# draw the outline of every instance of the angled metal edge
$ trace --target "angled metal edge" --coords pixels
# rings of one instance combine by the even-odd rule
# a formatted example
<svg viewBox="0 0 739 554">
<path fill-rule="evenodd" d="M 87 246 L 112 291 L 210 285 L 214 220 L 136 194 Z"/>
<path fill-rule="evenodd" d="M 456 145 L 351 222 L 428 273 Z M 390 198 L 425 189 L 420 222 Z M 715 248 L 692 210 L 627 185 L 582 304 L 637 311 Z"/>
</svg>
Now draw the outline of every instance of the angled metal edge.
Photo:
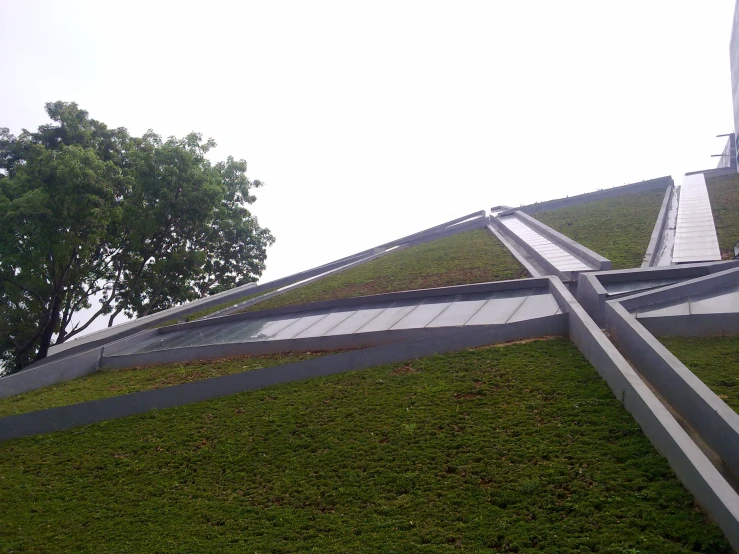
<svg viewBox="0 0 739 554">
<path fill-rule="evenodd" d="M 667 224 L 667 220 L 669 211 L 669 207 L 675 188 L 672 182 L 666 190 L 661 207 L 656 220 L 655 224 L 642 264 L 641 268 L 652 267 L 656 263 L 658 254 L 662 244 L 664 231 Z"/>
<path fill-rule="evenodd" d="M 570 338 L 610 386 L 615 395 L 632 415 L 654 446 L 666 459 L 684 485 L 724 532 L 734 549 L 739 548 L 739 496 L 651 390 L 572 296 L 563 284 L 551 278 L 550 290 L 561 302 L 568 305 Z"/>
<path fill-rule="evenodd" d="M 581 273 L 578 278 L 577 299 L 583 306 L 587 312 L 601 328 L 605 326 L 605 303 L 608 298 L 608 293 L 603 284 L 650 280 L 661 278 L 683 278 L 688 279 L 707 276 L 717 272 L 739 267 L 739 260 L 735 261 L 711 262 L 673 266 L 646 268 L 637 268 L 596 272 Z M 657 291 L 651 290 L 640 294 L 652 293 Z M 620 299 L 628 298 L 632 295 Z"/>
<path fill-rule="evenodd" d="M 692 426 L 711 448 L 719 454 L 735 475 L 739 475 L 739 415 L 727 405 L 629 313 L 617 300 L 607 302 L 607 325 L 609 333 L 621 352 L 629 359 L 649 382 L 684 419 Z"/>
<path fill-rule="evenodd" d="M 542 274 L 524 258 L 505 236 L 495 227 L 490 223 L 487 228 L 503 245 L 526 270 L 532 277 L 537 278 L 542 277 Z"/>
<path fill-rule="evenodd" d="M 737 282 L 739 278 L 739 266 L 734 268 L 699 277 L 652 291 L 648 291 L 621 298 L 619 302 L 623 308 L 630 312 L 636 309 L 655 304 L 677 300 L 693 294 L 698 294 L 711 291 Z"/>
<path fill-rule="evenodd" d="M 559 270 L 548 260 L 529 244 L 518 236 L 513 231 L 508 229 L 501 223 L 497 217 L 490 217 L 490 225 L 502 235 L 510 237 L 544 269 L 549 275 L 553 275 L 564 281 L 571 281 L 574 275 L 570 272 L 563 272 Z"/>
</svg>

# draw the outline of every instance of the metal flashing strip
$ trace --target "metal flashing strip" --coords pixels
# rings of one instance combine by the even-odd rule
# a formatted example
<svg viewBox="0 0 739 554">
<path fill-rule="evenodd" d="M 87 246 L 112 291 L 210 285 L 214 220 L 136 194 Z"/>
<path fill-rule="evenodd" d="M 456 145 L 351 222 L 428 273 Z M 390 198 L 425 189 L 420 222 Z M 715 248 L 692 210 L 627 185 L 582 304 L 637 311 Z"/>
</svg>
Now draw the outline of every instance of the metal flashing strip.
<svg viewBox="0 0 739 554">
<path fill-rule="evenodd" d="M 548 238 L 538 232 L 527 225 L 515 216 L 506 216 L 498 219 L 511 233 L 530 246 L 544 258 L 548 261 L 560 272 L 587 271 L 591 271 L 595 268 L 588 265 L 584 262 L 568 252 Z"/>
<path fill-rule="evenodd" d="M 680 192 L 675 241 L 672 259 L 673 263 L 679 263 L 721 260 L 721 256 L 704 175 L 700 174 L 684 176 Z"/>
<path fill-rule="evenodd" d="M 668 230 L 672 203 L 675 196 L 675 187 L 671 183 L 667 188 L 654 227 L 641 267 L 643 268 L 657 266 L 662 256 L 666 249 L 665 247 L 669 239 L 666 236 L 666 231 Z"/>
</svg>

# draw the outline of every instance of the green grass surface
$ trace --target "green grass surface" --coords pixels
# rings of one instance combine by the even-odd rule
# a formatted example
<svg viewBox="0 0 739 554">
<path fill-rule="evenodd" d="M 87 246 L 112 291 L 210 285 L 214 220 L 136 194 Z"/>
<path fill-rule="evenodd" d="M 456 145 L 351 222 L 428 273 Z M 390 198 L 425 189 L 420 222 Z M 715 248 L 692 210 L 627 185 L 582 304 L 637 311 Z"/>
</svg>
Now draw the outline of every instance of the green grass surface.
<svg viewBox="0 0 739 554">
<path fill-rule="evenodd" d="M 711 204 L 719 245 L 723 259 L 733 259 L 733 246 L 739 239 L 739 175 L 734 175 L 711 178 L 706 179 L 708 192 Z"/>
<path fill-rule="evenodd" d="M 720 337 L 663 337 L 659 339 L 666 347 L 731 408 L 739 413 L 739 336 L 722 336 Z"/>
<path fill-rule="evenodd" d="M 729 547 L 716 526 L 707 521 L 661 457 L 582 355 L 566 340 L 548 340 L 454 353 L 401 364 L 278 386 L 49 435 L 0 443 L 0 551 L 151 552 L 441 552 L 456 550 L 514 552 L 729 552 Z"/>
<path fill-rule="evenodd" d="M 165 364 L 136 368 L 106 371 L 100 371 L 87 376 L 12 397 L 0 399 L 0 417 L 115 396 L 174 385 L 256 369 L 300 361 L 325 354 L 325 352 L 302 352 L 296 353 L 235 357 L 212 361 L 200 361 Z"/>
<path fill-rule="evenodd" d="M 536 214 L 533 217 L 586 247 L 611 260 L 614 269 L 622 269 L 640 267 L 647 249 L 665 193 L 665 188 L 608 199 L 595 201 L 571 207 L 567 207 Z"/>
<path fill-rule="evenodd" d="M 417 289 L 524 278 L 531 277 L 503 245 L 488 230 L 480 229 L 466 232 L 389 254 L 334 275 L 328 276 L 293 291 L 288 291 L 244 310 L 251 311 L 319 301 Z"/>
</svg>

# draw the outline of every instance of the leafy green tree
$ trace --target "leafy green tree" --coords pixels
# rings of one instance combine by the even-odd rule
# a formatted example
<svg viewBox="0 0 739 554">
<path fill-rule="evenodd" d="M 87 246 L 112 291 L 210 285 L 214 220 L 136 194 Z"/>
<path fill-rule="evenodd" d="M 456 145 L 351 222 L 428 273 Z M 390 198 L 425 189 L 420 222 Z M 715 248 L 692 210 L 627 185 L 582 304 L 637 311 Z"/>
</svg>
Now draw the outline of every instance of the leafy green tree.
<svg viewBox="0 0 739 554">
<path fill-rule="evenodd" d="M 131 137 L 125 129 L 109 129 L 72 103 L 55 102 L 45 106 L 53 123 L 41 126 L 35 134 L 24 130 L 18 138 L 0 128 L 0 357 L 12 372 L 47 355 L 50 344 L 66 341 L 89 327 L 98 317 L 106 317 L 109 327 L 121 312 L 130 317 L 142 316 L 244 283 L 255 281 L 265 269 L 266 248 L 275 241 L 268 229 L 262 228 L 247 207 L 256 200 L 251 190 L 263 184 L 246 178 L 246 161 L 229 158 L 213 165 L 206 156 L 216 143 L 193 133 L 182 139 L 164 139 L 150 131 L 141 137 Z M 80 309 L 96 306 L 86 321 L 72 322 Z"/>
</svg>

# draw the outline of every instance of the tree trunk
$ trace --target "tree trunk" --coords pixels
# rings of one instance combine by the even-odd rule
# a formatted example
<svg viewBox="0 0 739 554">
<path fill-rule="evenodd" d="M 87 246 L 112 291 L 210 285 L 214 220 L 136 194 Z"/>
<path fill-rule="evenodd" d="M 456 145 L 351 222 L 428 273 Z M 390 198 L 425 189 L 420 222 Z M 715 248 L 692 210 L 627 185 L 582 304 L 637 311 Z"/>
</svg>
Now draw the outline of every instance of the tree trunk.
<svg viewBox="0 0 739 554">
<path fill-rule="evenodd" d="M 35 361 L 41 360 L 47 356 L 49 347 L 56 327 L 59 322 L 61 315 L 61 295 L 57 293 L 54 297 L 47 322 L 40 338 L 39 350 L 35 358 Z"/>
</svg>

